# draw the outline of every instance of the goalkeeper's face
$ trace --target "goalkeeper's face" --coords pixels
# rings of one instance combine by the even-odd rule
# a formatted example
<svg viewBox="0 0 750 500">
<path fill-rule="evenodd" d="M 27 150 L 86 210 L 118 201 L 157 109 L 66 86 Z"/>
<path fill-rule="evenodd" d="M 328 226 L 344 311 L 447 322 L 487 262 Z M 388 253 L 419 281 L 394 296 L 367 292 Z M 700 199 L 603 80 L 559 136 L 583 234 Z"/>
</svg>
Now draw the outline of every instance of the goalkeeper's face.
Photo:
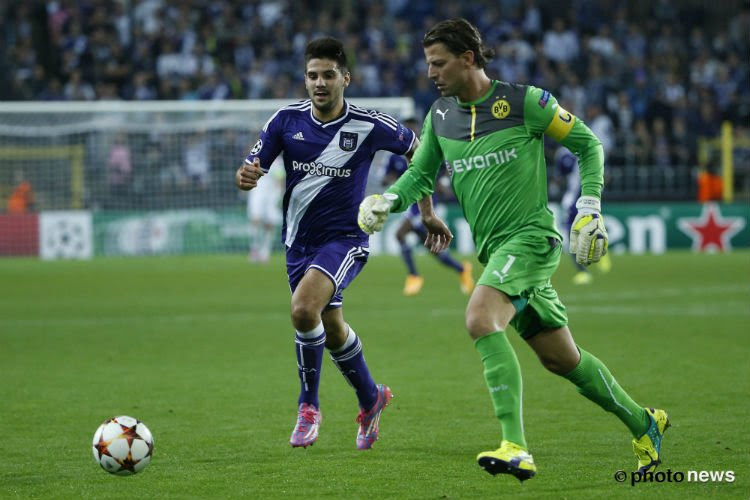
<svg viewBox="0 0 750 500">
<path fill-rule="evenodd" d="M 468 72 L 472 69 L 473 59 L 473 54 L 469 51 L 460 55 L 455 55 L 442 43 L 435 43 L 424 48 L 425 58 L 428 69 L 428 76 L 435 84 L 437 89 L 443 97 L 454 96 L 460 94 L 465 90 Z"/>
<path fill-rule="evenodd" d="M 308 61 L 306 66 L 305 79 L 305 85 L 309 96 L 315 108 L 324 115 L 339 110 L 339 107 L 343 106 L 343 98 L 344 90 L 348 85 L 350 81 L 350 75 L 348 71 L 343 72 L 336 62 L 329 59 L 313 58 Z"/>
</svg>

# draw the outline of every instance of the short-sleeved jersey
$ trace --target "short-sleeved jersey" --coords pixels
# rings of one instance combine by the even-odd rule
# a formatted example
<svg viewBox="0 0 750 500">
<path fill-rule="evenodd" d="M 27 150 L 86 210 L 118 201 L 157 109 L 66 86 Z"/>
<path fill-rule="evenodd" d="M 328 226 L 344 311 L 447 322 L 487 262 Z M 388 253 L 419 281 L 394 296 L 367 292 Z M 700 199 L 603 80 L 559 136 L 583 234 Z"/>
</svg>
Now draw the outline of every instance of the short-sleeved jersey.
<svg viewBox="0 0 750 500">
<path fill-rule="evenodd" d="M 303 251 L 309 248 L 317 248 L 334 239 L 341 238 L 354 238 L 366 243 L 368 237 L 357 225 L 358 206 L 364 197 L 368 174 L 374 154 L 380 149 L 403 155 L 412 148 L 415 138 L 412 131 L 387 114 L 358 107 L 345 101 L 343 114 L 337 119 L 323 123 L 314 117 L 309 99 L 280 109 L 269 119 L 246 160 L 249 164 L 257 157 L 265 170 L 282 151 L 286 175 L 286 188 L 283 200 L 284 223 L 282 237 L 287 247 Z"/>
<path fill-rule="evenodd" d="M 473 102 L 460 102 L 456 97 L 442 97 L 434 102 L 425 120 L 420 145 L 414 155 L 409 170 L 387 191 L 397 195 L 392 210 L 400 211 L 433 191 L 435 178 L 442 162 L 447 164 L 453 190 L 471 229 L 480 262 L 485 263 L 496 248 L 515 235 L 526 232 L 546 237 L 561 238 L 555 227 L 553 214 L 547 207 L 547 187 L 543 140 L 544 134 L 550 135 L 574 152 L 580 159 L 583 194 L 600 197 L 603 179 L 603 154 L 600 142 L 586 125 L 561 107 L 549 92 L 529 86 L 494 81 L 485 95 Z"/>
</svg>

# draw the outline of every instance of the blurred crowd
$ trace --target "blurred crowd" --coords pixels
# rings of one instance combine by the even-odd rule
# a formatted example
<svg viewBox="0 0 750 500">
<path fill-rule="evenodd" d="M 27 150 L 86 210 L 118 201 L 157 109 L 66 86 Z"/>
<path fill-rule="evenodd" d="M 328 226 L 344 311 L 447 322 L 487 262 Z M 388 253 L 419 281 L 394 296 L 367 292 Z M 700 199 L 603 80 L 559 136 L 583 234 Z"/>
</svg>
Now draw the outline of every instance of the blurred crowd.
<svg viewBox="0 0 750 500">
<path fill-rule="evenodd" d="M 490 76 L 508 81 L 532 84 L 552 91 L 568 109 L 586 120 L 603 141 L 609 165 L 696 165 L 698 137 L 716 137 L 722 120 L 732 121 L 740 133 L 746 133 L 750 116 L 750 2 L 730 0 L 715 3 L 668 0 L 637 1 L 611 0 L 475 0 L 471 2 L 442 2 L 422 0 L 58 0 L 47 1 L 7 0 L 0 3 L 0 100 L 216 99 L 304 98 L 302 75 L 304 47 L 310 39 L 326 33 L 341 38 L 350 52 L 353 80 L 347 96 L 412 96 L 421 117 L 436 96 L 424 66 L 421 39 L 425 30 L 441 18 L 466 17 L 480 27 L 486 43 L 498 53 L 487 69 Z"/>
</svg>

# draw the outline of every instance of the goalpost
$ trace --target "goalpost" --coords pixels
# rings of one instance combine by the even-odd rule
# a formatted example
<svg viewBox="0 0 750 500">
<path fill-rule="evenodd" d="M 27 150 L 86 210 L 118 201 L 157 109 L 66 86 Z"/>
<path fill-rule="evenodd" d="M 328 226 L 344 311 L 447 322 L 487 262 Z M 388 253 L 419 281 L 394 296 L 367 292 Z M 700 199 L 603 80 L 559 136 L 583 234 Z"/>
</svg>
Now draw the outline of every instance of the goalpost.
<svg viewBox="0 0 750 500">
<path fill-rule="evenodd" d="M 274 112 L 294 100 L 257 100 L 253 101 L 105 101 L 83 102 L 0 102 L 0 255 L 38 255 L 44 258 L 68 257 L 87 258 L 97 255 L 132 255 L 247 251 L 249 229 L 245 209 L 246 194 L 234 188 L 234 172 L 258 136 L 263 125 Z M 373 108 L 403 119 L 414 115 L 414 104 L 412 98 L 353 99 L 349 101 L 365 108 Z M 30 185 L 34 200 L 23 211 L 11 202 L 24 180 Z M 379 165 L 376 158 L 371 178 L 377 177 Z"/>
</svg>

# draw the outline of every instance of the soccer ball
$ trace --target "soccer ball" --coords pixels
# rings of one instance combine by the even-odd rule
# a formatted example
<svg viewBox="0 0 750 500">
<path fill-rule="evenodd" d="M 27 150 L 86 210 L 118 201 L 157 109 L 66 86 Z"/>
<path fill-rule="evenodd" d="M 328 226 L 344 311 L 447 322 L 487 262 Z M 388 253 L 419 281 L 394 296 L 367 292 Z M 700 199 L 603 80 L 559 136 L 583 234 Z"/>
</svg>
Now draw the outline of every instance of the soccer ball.
<svg viewBox="0 0 750 500">
<path fill-rule="evenodd" d="M 105 471 L 118 475 L 132 475 L 144 469 L 150 462 L 152 456 L 154 445 L 152 434 L 143 422 L 128 416 L 118 416 L 106 420 L 99 426 L 94 435 L 92 446 L 94 458 Z"/>
</svg>

